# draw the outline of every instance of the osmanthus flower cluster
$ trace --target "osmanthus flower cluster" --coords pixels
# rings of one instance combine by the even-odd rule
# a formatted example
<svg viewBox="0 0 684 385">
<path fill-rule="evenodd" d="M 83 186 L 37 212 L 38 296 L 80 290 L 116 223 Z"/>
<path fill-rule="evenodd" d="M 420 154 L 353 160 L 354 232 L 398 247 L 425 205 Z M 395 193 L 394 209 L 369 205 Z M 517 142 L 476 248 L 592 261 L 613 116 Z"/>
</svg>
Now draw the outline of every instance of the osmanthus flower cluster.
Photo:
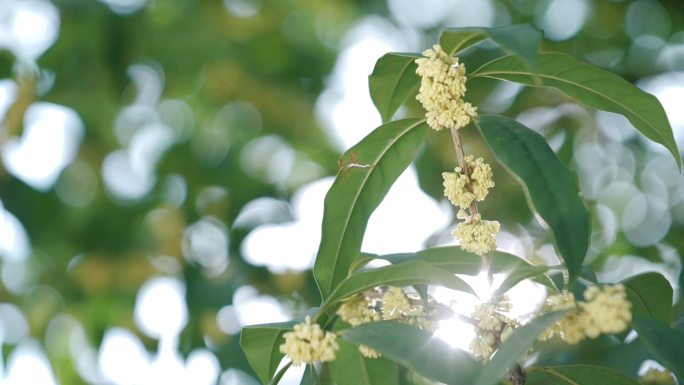
<svg viewBox="0 0 684 385">
<path fill-rule="evenodd" d="M 544 333 L 540 336 L 540 340 L 547 340 L 557 335 L 569 344 L 576 344 L 587 338 L 597 338 L 600 334 L 619 333 L 627 330 L 632 318 L 631 305 L 627 298 L 624 285 L 618 284 L 601 287 L 595 286 L 588 287 L 584 292 L 585 301 L 577 301 L 572 293 L 559 294 L 548 297 L 542 310 L 549 311 L 569 309 L 568 313 L 558 320 Z"/>
<path fill-rule="evenodd" d="M 429 318 L 429 311 L 425 307 L 421 301 L 411 299 L 407 295 L 401 288 L 395 287 L 391 287 L 377 297 L 371 297 L 364 293 L 359 293 L 345 301 L 340 307 L 337 313 L 342 320 L 354 326 L 381 320 L 393 320 L 417 326 L 424 329 L 431 329 L 433 325 Z M 365 357 L 372 358 L 376 358 L 380 357 L 380 353 L 364 345 L 360 345 L 359 350 Z M 373 294 L 378 293 L 378 291 L 374 291 Z"/>
<path fill-rule="evenodd" d="M 490 188 L 496 186 L 492 180 L 493 174 L 489 165 L 484 162 L 483 158 L 479 158 L 474 161 L 472 154 L 465 158 L 470 175 L 466 175 L 461 167 L 456 167 L 454 173 L 446 172 L 442 173 L 444 181 L 444 194 L 454 206 L 458 206 L 462 209 L 467 209 L 475 201 L 483 201 L 488 194 Z"/>
<path fill-rule="evenodd" d="M 279 346 L 279 351 L 289 357 L 292 361 L 293 365 L 297 366 L 303 363 L 311 363 L 315 361 L 325 362 L 334 360 L 337 351 L 339 347 L 336 334 L 322 329 L 318 324 L 312 322 L 311 318 L 307 316 L 304 323 L 301 323 L 294 326 L 294 330 L 284 334 L 285 342 Z"/>
<path fill-rule="evenodd" d="M 337 311 L 338 316 L 344 321 L 354 326 L 382 320 L 393 320 L 417 326 L 424 329 L 432 329 L 433 325 L 428 311 L 421 300 L 410 299 L 400 287 L 390 287 L 386 289 L 377 288 L 373 291 L 368 293 L 358 293 L 344 301 Z M 322 330 L 318 324 L 312 323 L 311 318 L 307 316 L 305 322 L 295 325 L 293 331 L 284 334 L 285 342 L 279 346 L 279 351 L 291 359 L 294 365 L 319 361 L 333 361 L 338 348 L 336 333 Z M 359 350 L 366 358 L 378 358 L 382 355 L 368 346 L 360 345 Z"/>
<path fill-rule="evenodd" d="M 421 85 L 417 98 L 425 108 L 428 125 L 435 130 L 450 129 L 455 137 L 456 146 L 460 147 L 460 140 L 456 140 L 458 136 L 458 130 L 471 122 L 477 115 L 477 108 L 463 100 L 466 90 L 466 78 L 464 65 L 459 63 L 458 58 L 448 55 L 438 44 L 423 52 L 424 57 L 416 59 L 417 67 L 416 73 L 421 76 Z M 458 218 L 463 220 L 452 234 L 460 240 L 461 249 L 483 256 L 496 248 L 495 236 L 500 227 L 498 222 L 483 220 L 473 205 L 474 202 L 484 200 L 490 190 L 494 185 L 491 167 L 481 158 L 474 159 L 472 155 L 463 157 L 461 153 L 459 157 L 460 165 L 452 172 L 443 172 L 444 195 L 454 205 L 460 208 Z M 457 153 L 462 152 L 462 148 L 457 148 Z"/>
<path fill-rule="evenodd" d="M 510 311 L 512 306 L 507 297 L 503 296 L 496 301 L 480 304 L 475 309 L 472 314 L 472 318 L 477 321 L 475 328 L 476 336 L 470 344 L 470 349 L 473 354 L 484 362 L 487 362 L 498 346 L 510 336 L 514 329 L 521 325 L 517 321 L 508 317 L 504 314 Z"/>
<path fill-rule="evenodd" d="M 437 131 L 445 128 L 452 129 L 458 129 L 467 125 L 477 114 L 477 108 L 462 99 L 466 91 L 466 84 L 465 68 L 463 64 L 459 64 L 458 58 L 449 55 L 438 45 L 434 45 L 432 49 L 427 49 L 422 54 L 426 57 L 415 60 L 418 66 L 416 73 L 422 78 L 417 99 L 427 111 L 426 116 L 428 125 Z"/>
</svg>

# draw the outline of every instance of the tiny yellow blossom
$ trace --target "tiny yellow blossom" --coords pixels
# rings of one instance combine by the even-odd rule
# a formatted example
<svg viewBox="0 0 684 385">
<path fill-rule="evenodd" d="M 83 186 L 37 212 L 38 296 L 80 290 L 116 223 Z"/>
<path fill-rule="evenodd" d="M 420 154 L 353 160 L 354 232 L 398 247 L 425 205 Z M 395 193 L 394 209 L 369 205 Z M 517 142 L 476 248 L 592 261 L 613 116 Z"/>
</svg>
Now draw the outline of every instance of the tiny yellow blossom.
<svg viewBox="0 0 684 385">
<path fill-rule="evenodd" d="M 599 288 L 595 286 L 590 287 L 585 290 L 584 295 L 587 302 L 581 305 L 589 320 L 587 322 L 598 329 L 599 333 L 587 333 L 590 337 L 595 338 L 599 333 L 619 333 L 626 330 L 632 318 L 631 303 L 627 299 L 624 285 L 619 284 L 618 285 L 606 286 Z"/>
<path fill-rule="evenodd" d="M 359 345 L 358 349 L 359 351 L 364 357 L 374 359 L 378 358 L 382 356 L 381 353 L 365 345 Z"/>
<path fill-rule="evenodd" d="M 506 296 L 499 298 L 497 302 L 490 302 L 481 304 L 475 307 L 471 317 L 478 321 L 475 328 L 476 338 L 470 343 L 470 348 L 474 355 L 484 361 L 488 361 L 493 352 L 497 349 L 501 342 L 506 340 L 519 325 L 517 321 L 508 317 L 501 313 L 510 311 L 511 305 Z"/>
<path fill-rule="evenodd" d="M 400 318 L 407 315 L 412 312 L 413 306 L 408 298 L 401 288 L 392 287 L 383 295 L 383 311 L 382 318 L 385 320 L 391 320 Z"/>
<path fill-rule="evenodd" d="M 499 232 L 500 226 L 499 222 L 493 221 L 482 220 L 480 214 L 468 215 L 464 210 L 460 210 L 457 216 L 460 219 L 464 219 L 464 222 L 459 223 L 452 234 L 460 240 L 460 246 L 463 250 L 474 253 L 481 256 L 490 252 L 496 249 L 496 242 L 495 235 Z"/>
<path fill-rule="evenodd" d="M 279 346 L 280 352 L 288 356 L 292 361 L 293 365 L 298 366 L 304 363 L 311 363 L 315 361 L 333 361 L 339 347 L 334 333 L 322 330 L 318 324 L 312 323 L 311 318 L 307 316 L 304 323 L 296 324 L 293 331 L 288 332 L 284 334 L 285 342 Z"/>
<path fill-rule="evenodd" d="M 584 293 L 585 301 L 576 301 L 572 293 L 549 296 L 543 310 L 550 311 L 568 309 L 572 309 L 553 324 L 539 339 L 545 340 L 557 335 L 570 344 L 576 344 L 587 338 L 596 338 L 601 334 L 622 332 L 627 329 L 632 317 L 631 310 L 631 303 L 627 300 L 624 285 L 613 285 L 601 287 L 593 286 L 586 289 Z"/>
<path fill-rule="evenodd" d="M 448 198 L 452 204 L 466 210 L 474 200 L 480 201 L 484 200 L 488 194 L 490 188 L 494 187 L 493 176 L 490 166 L 481 158 L 474 160 L 472 155 L 468 155 L 465 159 L 470 172 L 470 177 L 466 176 L 462 171 L 461 167 L 456 167 L 454 173 L 448 172 L 442 173 L 444 190 L 444 196 Z"/>
<path fill-rule="evenodd" d="M 415 59 L 418 66 L 416 73 L 421 76 L 421 83 L 417 100 L 421 102 L 426 111 L 427 124 L 435 130 L 447 128 L 453 128 L 458 129 L 468 124 L 477 114 L 477 108 L 466 102 L 462 99 L 466 91 L 466 79 L 464 64 L 459 64 L 458 59 L 448 55 L 439 45 L 435 45 L 431 48 L 423 52 L 424 58 Z"/>
<path fill-rule="evenodd" d="M 477 201 L 481 201 L 484 200 L 488 193 L 489 189 L 495 186 L 495 184 L 492 179 L 493 175 L 490 165 L 484 162 L 483 158 L 479 158 L 474 160 L 472 155 L 465 157 L 470 171 L 470 176 L 473 192 Z"/>
<path fill-rule="evenodd" d="M 371 306 L 367 299 L 363 294 L 360 293 L 343 302 L 337 313 L 343 320 L 353 326 L 357 326 L 365 323 L 382 320 L 381 314 Z"/>
<path fill-rule="evenodd" d="M 391 287 L 384 294 L 381 299 L 373 300 L 382 305 L 380 309 L 361 292 L 345 300 L 337 312 L 341 319 L 353 326 L 357 326 L 366 323 L 383 320 L 396 320 L 408 324 L 417 326 L 422 329 L 430 329 L 434 324 L 428 319 L 426 311 L 423 306 L 413 304 L 401 288 Z M 377 358 L 381 356 L 381 353 L 365 345 L 361 345 L 357 348 L 363 356 L 369 358 Z"/>
<path fill-rule="evenodd" d="M 538 338 L 541 340 L 547 340 L 551 338 L 555 335 L 559 335 L 563 340 L 572 345 L 576 344 L 586 338 L 585 323 L 574 296 L 572 293 L 568 293 L 549 296 L 543 309 L 546 311 L 569 310 L 563 317 L 559 319 Z"/>
<path fill-rule="evenodd" d="M 482 331 L 477 334 L 475 339 L 472 340 L 469 346 L 472 353 L 477 357 L 485 361 L 489 359 L 494 352 L 496 347 L 496 339 L 495 335 L 491 332 L 487 331 Z"/>
<path fill-rule="evenodd" d="M 454 205 L 465 209 L 475 200 L 475 196 L 466 186 L 470 181 L 468 177 L 461 173 L 461 167 L 456 167 L 454 173 L 448 172 L 442 172 L 444 191 L 444 196 Z"/>
</svg>

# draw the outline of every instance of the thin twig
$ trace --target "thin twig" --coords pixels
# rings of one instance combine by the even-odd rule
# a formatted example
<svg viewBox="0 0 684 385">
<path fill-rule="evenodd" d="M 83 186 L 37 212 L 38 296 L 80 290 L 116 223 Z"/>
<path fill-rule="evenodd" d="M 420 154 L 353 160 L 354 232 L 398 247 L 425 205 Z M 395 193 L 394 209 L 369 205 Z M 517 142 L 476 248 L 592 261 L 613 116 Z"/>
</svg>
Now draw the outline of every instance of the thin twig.
<svg viewBox="0 0 684 385">
<path fill-rule="evenodd" d="M 509 378 L 511 381 L 512 385 L 524 385 L 526 381 L 526 375 L 519 364 L 517 364 L 510 370 L 509 374 Z"/>
<path fill-rule="evenodd" d="M 451 128 L 451 134 L 457 158 L 461 171 L 468 179 L 470 181 L 470 170 L 466 161 L 458 130 L 455 128 Z M 490 267 L 490 259 L 487 253 L 482 256 L 482 270 L 487 276 L 489 285 L 493 285 L 493 273 Z M 475 215 L 479 213 L 477 205 L 474 200 L 469 207 L 470 214 Z M 472 185 L 469 181 L 465 186 L 472 194 L 473 190 Z"/>
</svg>

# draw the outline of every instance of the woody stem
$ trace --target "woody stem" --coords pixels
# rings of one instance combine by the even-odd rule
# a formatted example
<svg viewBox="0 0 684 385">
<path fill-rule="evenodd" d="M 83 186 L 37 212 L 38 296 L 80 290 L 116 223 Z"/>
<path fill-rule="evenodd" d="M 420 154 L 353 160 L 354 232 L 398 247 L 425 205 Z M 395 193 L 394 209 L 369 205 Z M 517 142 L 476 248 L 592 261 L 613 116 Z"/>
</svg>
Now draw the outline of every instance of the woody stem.
<svg viewBox="0 0 684 385">
<path fill-rule="evenodd" d="M 458 162 L 462 172 L 470 181 L 470 171 L 466 161 L 458 130 L 455 128 L 451 128 L 451 134 Z M 485 253 L 482 257 L 482 272 L 486 274 L 490 285 L 492 284 L 493 276 L 490 266 L 490 257 Z M 473 201 L 469 207 L 470 214 L 475 215 L 479 213 L 476 203 Z M 471 192 L 473 192 L 472 184 L 468 182 L 465 187 Z"/>
<path fill-rule="evenodd" d="M 526 375 L 519 364 L 517 364 L 510 370 L 509 375 L 509 379 L 511 380 L 512 384 L 513 385 L 524 385 L 526 381 Z"/>
</svg>

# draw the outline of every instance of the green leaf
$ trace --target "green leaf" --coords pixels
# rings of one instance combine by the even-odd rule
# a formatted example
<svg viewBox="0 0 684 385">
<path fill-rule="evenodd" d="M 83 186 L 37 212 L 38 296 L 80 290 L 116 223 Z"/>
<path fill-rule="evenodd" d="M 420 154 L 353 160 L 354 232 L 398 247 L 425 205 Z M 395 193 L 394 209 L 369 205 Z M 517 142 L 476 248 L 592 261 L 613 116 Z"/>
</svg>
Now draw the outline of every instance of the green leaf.
<svg viewBox="0 0 684 385">
<path fill-rule="evenodd" d="M 639 316 L 657 319 L 666 323 L 670 324 L 672 320 L 673 289 L 665 277 L 658 273 L 650 272 L 632 277 L 623 281 L 629 301 L 632 303 L 632 312 L 634 316 Z"/>
<path fill-rule="evenodd" d="M 375 359 L 364 358 L 359 351 L 358 346 L 341 339 L 337 339 L 340 347 L 336 359 L 329 364 L 331 377 L 337 385 L 399 385 L 399 373 L 397 365 L 393 362 L 383 357 Z"/>
<path fill-rule="evenodd" d="M 396 265 L 386 266 L 370 270 L 358 272 L 343 281 L 329 297 L 324 304 L 321 313 L 335 307 L 337 302 L 346 298 L 355 293 L 381 285 L 389 285 L 401 287 L 405 286 L 421 284 L 438 284 L 452 289 L 466 292 L 475 295 L 473 289 L 464 281 L 445 270 L 420 260 L 415 260 Z"/>
<path fill-rule="evenodd" d="M 393 264 L 397 264 L 417 260 L 421 260 L 444 269 L 455 274 L 476 275 L 480 273 L 482 268 L 482 257 L 464 251 L 458 246 L 445 246 L 426 249 L 415 253 L 404 253 L 380 255 L 363 254 L 363 260 L 372 259 L 381 259 L 386 260 Z M 514 255 L 498 251 L 490 252 L 490 267 L 494 273 L 505 273 L 507 277 L 496 292 L 502 294 L 524 279 L 530 278 L 552 289 L 556 289 L 551 279 L 542 273 L 548 271 L 549 266 L 535 266 Z"/>
<path fill-rule="evenodd" d="M 306 314 L 287 322 L 276 323 L 246 326 L 241 330 L 240 341 L 240 345 L 245 353 L 248 361 L 263 384 L 267 384 L 273 376 L 278 366 L 284 355 L 279 351 L 279 347 L 284 341 L 282 337 L 284 333 L 293 329 L 294 325 L 303 321 L 307 315 L 315 314 L 319 308 L 310 308 Z"/>
<path fill-rule="evenodd" d="M 279 347 L 283 342 L 283 335 L 286 331 L 291 330 L 297 321 L 291 321 L 283 323 L 260 325 L 244 327 L 241 332 L 240 343 L 251 366 L 263 384 L 267 384 L 273 376 L 278 366 L 284 355 L 279 351 Z"/>
<path fill-rule="evenodd" d="M 456 273 L 470 275 L 476 275 L 481 271 L 482 261 L 482 257 L 463 251 L 459 246 L 448 246 L 446 247 L 439 247 L 422 250 L 415 253 L 403 253 L 383 255 L 373 255 L 373 258 L 386 260 L 393 264 L 398 264 L 411 261 L 420 260 L 442 268 L 452 273 Z"/>
<path fill-rule="evenodd" d="M 303 375 L 300 385 L 321 385 L 321 383 L 315 368 L 313 364 L 308 364 Z"/>
<path fill-rule="evenodd" d="M 528 324 L 514 330 L 507 340 L 502 343 L 492 358 L 480 372 L 474 383 L 477 385 L 494 385 L 498 383 L 517 362 L 519 358 L 527 352 L 537 340 L 538 336 L 546 330 L 555 321 L 563 315 L 566 311 L 559 311 L 543 314 L 537 317 Z"/>
<path fill-rule="evenodd" d="M 493 294 L 494 298 L 505 293 L 523 280 L 536 278 L 543 281 L 547 286 L 554 288 L 553 284 L 545 274 L 549 270 L 549 266 L 535 266 L 531 265 L 527 266 L 524 265 L 518 266 L 507 274 L 505 278 Z"/>
<path fill-rule="evenodd" d="M 324 301 L 339 283 L 347 277 L 354 262 L 358 257 L 369 217 L 385 196 L 394 182 L 409 165 L 415 157 L 422 143 L 428 127 L 424 120 L 414 119 L 405 119 L 380 126 L 344 154 L 340 160 L 340 170 L 325 199 L 321 241 L 313 271 Z"/>
<path fill-rule="evenodd" d="M 528 382 L 550 385 L 593 385 L 597 384 L 624 385 L 639 385 L 639 382 L 611 369 L 596 366 L 586 365 L 566 365 L 568 366 L 546 367 L 538 367 L 534 366 L 527 369 L 528 377 Z"/>
<path fill-rule="evenodd" d="M 432 333 L 412 326 L 395 322 L 373 322 L 342 331 L 342 338 L 355 343 L 366 345 L 381 352 L 386 357 L 413 370 L 424 377 L 447 384 L 460 385 L 470 385 L 478 370 L 482 366 L 466 352 L 452 348 L 440 339 L 435 337 Z"/>
<path fill-rule="evenodd" d="M 556 88 L 586 106 L 623 115 L 646 137 L 665 146 L 671 152 L 681 170 L 681 161 L 671 127 L 664 110 L 656 97 L 639 89 L 615 74 L 578 61 L 570 56 L 560 53 L 541 53 L 539 57 L 539 70 L 533 73 L 527 69 L 524 61 L 514 55 L 504 57 L 491 61 L 472 73 L 469 77 L 487 77 L 515 82 L 531 86 L 540 85 Z"/>
<path fill-rule="evenodd" d="M 538 59 L 538 51 L 542 38 L 542 32 L 538 30 L 528 23 L 494 28 L 471 27 L 467 28 L 446 29 L 442 33 L 439 40 L 442 47 L 448 54 L 453 55 L 467 48 L 480 43 L 489 38 L 500 45 L 504 49 L 519 56 L 526 61 L 530 68 L 536 68 Z"/>
<path fill-rule="evenodd" d="M 684 383 L 684 342 L 684 330 L 672 328 L 658 320 L 638 317 L 633 320 L 632 324 L 646 348 L 660 364 L 667 368 L 675 374 L 680 383 Z"/>
<path fill-rule="evenodd" d="M 387 53 L 377 61 L 373 71 L 369 77 L 369 85 L 370 95 L 381 116 L 382 122 L 384 123 L 388 122 L 399 108 L 408 98 L 417 94 L 420 82 L 420 78 L 416 73 L 417 66 L 415 60 L 421 56 L 417 54 L 403 53 Z"/>
<path fill-rule="evenodd" d="M 565 263 L 572 283 L 580 271 L 588 249 L 590 229 L 590 216 L 580 196 L 575 175 L 559 159 L 540 134 L 509 118 L 493 115 L 483 115 L 476 122 L 486 142 L 497 159 L 522 185 L 530 205 L 549 226 L 558 252 Z"/>
</svg>

